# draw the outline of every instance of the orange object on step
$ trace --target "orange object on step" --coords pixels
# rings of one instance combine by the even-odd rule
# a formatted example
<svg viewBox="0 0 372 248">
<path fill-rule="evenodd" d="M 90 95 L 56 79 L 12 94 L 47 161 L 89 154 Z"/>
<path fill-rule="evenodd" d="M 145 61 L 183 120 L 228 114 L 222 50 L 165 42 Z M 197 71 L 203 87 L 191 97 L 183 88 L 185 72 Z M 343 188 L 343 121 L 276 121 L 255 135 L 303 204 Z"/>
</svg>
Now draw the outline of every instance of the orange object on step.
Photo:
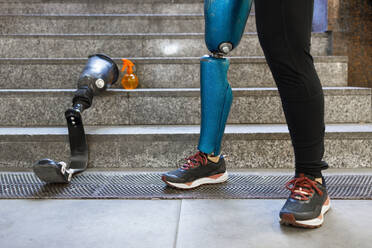
<svg viewBox="0 0 372 248">
<path fill-rule="evenodd" d="M 122 59 L 123 63 L 123 67 L 121 71 L 122 72 L 124 72 L 126 68 L 127 69 L 126 73 L 123 77 L 121 81 L 122 86 L 123 88 L 128 90 L 132 89 L 136 89 L 138 86 L 138 78 L 133 72 L 133 67 L 134 65 L 130 60 L 126 59 Z"/>
</svg>

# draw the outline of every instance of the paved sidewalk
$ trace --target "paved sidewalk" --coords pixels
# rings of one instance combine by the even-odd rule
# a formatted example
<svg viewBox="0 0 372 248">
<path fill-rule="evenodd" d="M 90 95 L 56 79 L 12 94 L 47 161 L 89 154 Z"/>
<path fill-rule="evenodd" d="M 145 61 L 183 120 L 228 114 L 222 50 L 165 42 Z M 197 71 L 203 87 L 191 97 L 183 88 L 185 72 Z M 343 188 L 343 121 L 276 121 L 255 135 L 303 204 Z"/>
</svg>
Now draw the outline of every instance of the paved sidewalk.
<svg viewBox="0 0 372 248">
<path fill-rule="evenodd" d="M 181 247 L 179 248 L 214 247 L 244 248 L 251 247 L 312 247 L 372 247 L 372 201 L 333 200 L 331 209 L 325 218 L 325 223 L 322 228 L 313 230 L 297 229 L 278 225 L 278 212 L 285 200 L 175 200 L 171 201 L 157 200 L 0 200 L 0 247 L 8 248 L 25 247 L 31 248 L 56 247 L 81 248 L 90 247 L 161 248 Z"/>
</svg>

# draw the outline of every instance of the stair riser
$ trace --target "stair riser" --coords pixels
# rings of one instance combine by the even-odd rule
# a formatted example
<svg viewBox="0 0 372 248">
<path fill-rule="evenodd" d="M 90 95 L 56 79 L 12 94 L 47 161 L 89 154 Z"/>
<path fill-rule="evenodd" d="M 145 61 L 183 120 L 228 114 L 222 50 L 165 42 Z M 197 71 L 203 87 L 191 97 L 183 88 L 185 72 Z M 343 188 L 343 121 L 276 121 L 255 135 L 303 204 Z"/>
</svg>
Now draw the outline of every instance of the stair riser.
<svg viewBox="0 0 372 248">
<path fill-rule="evenodd" d="M 94 106 L 84 114 L 84 122 L 89 125 L 145 125 L 149 124 L 160 125 L 183 124 L 200 124 L 200 100 L 198 91 L 178 91 L 176 92 L 110 92 L 94 99 Z M 37 93 L 33 92 L 23 93 L 16 92 L 0 94 L 0 103 L 2 115 L 0 115 L 0 126 L 36 126 L 65 125 L 64 114 L 65 109 L 71 105 L 72 92 L 51 92 Z M 234 100 L 228 123 L 285 123 L 280 100 L 275 90 L 269 91 L 252 90 L 241 92 L 234 92 Z M 354 91 L 325 90 L 326 112 L 325 117 L 326 123 L 355 123 L 371 121 L 371 98 L 370 91 L 363 89 L 363 93 Z"/>
<path fill-rule="evenodd" d="M 27 88 L 33 89 L 54 88 L 76 88 L 76 82 L 84 66 L 85 61 L 79 62 L 54 61 L 35 62 L 13 61 L 5 61 L 0 64 L 0 88 L 18 89 Z M 200 85 L 199 73 L 200 67 L 199 60 L 196 59 L 189 63 L 185 63 L 181 62 L 173 63 L 158 62 L 146 63 L 134 60 L 136 67 L 136 73 L 140 81 L 140 88 L 198 88 Z M 228 77 L 232 87 L 274 87 L 275 85 L 270 71 L 266 63 L 262 62 L 258 62 L 236 63 L 232 58 Z M 315 57 L 315 65 L 323 86 L 347 86 L 347 61 L 326 62 L 318 61 Z M 113 88 L 121 88 L 121 76 Z M 121 67 L 121 62 L 117 60 L 117 64 Z"/>
<path fill-rule="evenodd" d="M 209 52 L 206 48 L 204 39 L 202 35 L 173 36 L 169 35 L 157 36 L 130 36 L 125 36 L 0 36 L 0 45 L 2 48 L 0 52 L 0 57 L 7 58 L 67 58 L 65 57 L 78 58 L 85 57 L 90 54 L 99 53 L 105 53 L 113 57 L 195 57 L 199 57 Z M 264 56 L 258 41 L 257 35 L 253 34 L 244 35 L 239 47 L 231 53 L 231 56 Z M 323 56 L 328 54 L 328 36 L 317 34 L 312 36 L 312 54 L 315 56 Z"/>
<path fill-rule="evenodd" d="M 164 1 L 159 3 L 138 1 L 133 2 L 107 1 L 98 1 L 90 2 L 88 0 L 84 1 L 69 2 L 67 5 L 64 1 L 57 2 L 53 1 L 54 2 L 31 2 L 27 1 L 23 2 L 14 2 L 10 1 L 7 3 L 0 3 L 1 11 L 2 14 L 101 14 L 105 13 L 109 14 L 113 13 L 120 14 L 147 13 L 166 13 L 164 14 L 173 13 L 179 13 L 183 14 L 188 13 L 202 13 L 204 8 L 202 1 L 196 2 L 173 3 Z"/>
<path fill-rule="evenodd" d="M 74 17 L 30 17 L 18 16 L 0 17 L 0 30 L 1 34 L 22 34 L 33 33 L 60 34 L 83 33 L 89 34 L 94 33 L 104 33 L 108 34 L 123 33 L 204 33 L 204 19 L 202 16 L 190 17 L 146 17 L 142 16 L 134 17 Z M 246 26 L 246 32 L 256 32 L 255 18 L 251 16 Z"/>
<path fill-rule="evenodd" d="M 195 152 L 198 139 L 198 135 L 193 134 L 189 135 L 167 135 L 135 136 L 97 137 L 89 136 L 88 140 L 90 152 L 89 168 L 157 168 L 176 167 L 183 163 L 182 159 Z M 222 153 L 228 155 L 226 159 L 228 168 L 293 168 L 293 155 L 291 143 L 288 136 L 279 138 L 268 135 L 256 138 L 250 138 L 240 135 L 225 134 Z M 45 139 L 41 138 L 37 141 L 31 141 L 27 138 L 18 138 L 17 142 L 12 141 L 0 142 L 0 168 L 31 168 L 36 161 L 43 158 L 50 158 L 59 161 L 68 161 L 69 151 L 67 136 L 54 139 L 50 136 Z M 370 149 L 372 145 L 372 139 L 356 138 L 350 139 L 346 137 L 338 139 L 326 139 L 325 144 L 326 151 L 325 158 L 332 168 L 372 168 Z"/>
</svg>

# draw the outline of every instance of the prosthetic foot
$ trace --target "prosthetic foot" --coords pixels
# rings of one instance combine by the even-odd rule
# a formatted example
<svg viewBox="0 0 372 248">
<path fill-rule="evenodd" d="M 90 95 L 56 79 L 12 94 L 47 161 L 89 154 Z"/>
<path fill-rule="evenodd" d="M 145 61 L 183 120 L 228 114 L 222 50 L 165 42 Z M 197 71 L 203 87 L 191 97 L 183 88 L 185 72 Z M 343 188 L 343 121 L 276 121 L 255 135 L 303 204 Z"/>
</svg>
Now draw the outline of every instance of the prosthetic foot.
<svg viewBox="0 0 372 248">
<path fill-rule="evenodd" d="M 83 171 L 87 168 L 88 158 L 88 148 L 81 113 L 92 105 L 93 97 L 104 91 L 117 81 L 119 74 L 118 68 L 114 61 L 104 54 L 91 55 L 78 82 L 78 88 L 73 99 L 73 107 L 68 109 L 65 114 L 68 129 L 71 154 L 70 161 L 68 164 L 64 162 L 56 162 L 50 159 L 43 159 L 35 163 L 33 167 L 34 172 L 39 179 L 47 183 L 69 183 L 74 175 Z"/>
<path fill-rule="evenodd" d="M 71 181 L 72 175 L 74 173 L 69 173 L 67 170 L 67 166 L 65 162 L 61 162 L 57 163 L 54 161 L 50 159 L 45 159 L 38 161 L 34 166 L 34 172 L 38 177 L 40 180 L 51 183 L 51 182 L 56 183 L 65 183 Z"/>
</svg>

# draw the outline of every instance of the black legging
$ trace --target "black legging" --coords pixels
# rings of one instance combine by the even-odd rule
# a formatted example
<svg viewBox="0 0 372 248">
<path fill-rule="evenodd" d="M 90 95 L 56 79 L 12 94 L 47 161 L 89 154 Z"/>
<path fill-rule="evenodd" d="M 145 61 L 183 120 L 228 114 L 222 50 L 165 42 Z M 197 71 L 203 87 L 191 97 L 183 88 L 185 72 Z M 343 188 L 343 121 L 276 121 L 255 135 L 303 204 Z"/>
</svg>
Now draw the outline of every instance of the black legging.
<svg viewBox="0 0 372 248">
<path fill-rule="evenodd" d="M 277 85 L 282 102 L 282 104 L 292 141 L 294 149 L 296 165 L 296 173 L 306 173 L 311 174 L 317 177 L 321 175 L 321 170 L 325 169 L 329 166 L 322 160 L 324 152 L 324 133 L 325 129 L 324 118 L 324 96 L 320 81 L 317 75 L 310 52 L 311 31 L 314 0 L 255 0 L 256 20 L 259 39 L 267 61 Z"/>
</svg>

